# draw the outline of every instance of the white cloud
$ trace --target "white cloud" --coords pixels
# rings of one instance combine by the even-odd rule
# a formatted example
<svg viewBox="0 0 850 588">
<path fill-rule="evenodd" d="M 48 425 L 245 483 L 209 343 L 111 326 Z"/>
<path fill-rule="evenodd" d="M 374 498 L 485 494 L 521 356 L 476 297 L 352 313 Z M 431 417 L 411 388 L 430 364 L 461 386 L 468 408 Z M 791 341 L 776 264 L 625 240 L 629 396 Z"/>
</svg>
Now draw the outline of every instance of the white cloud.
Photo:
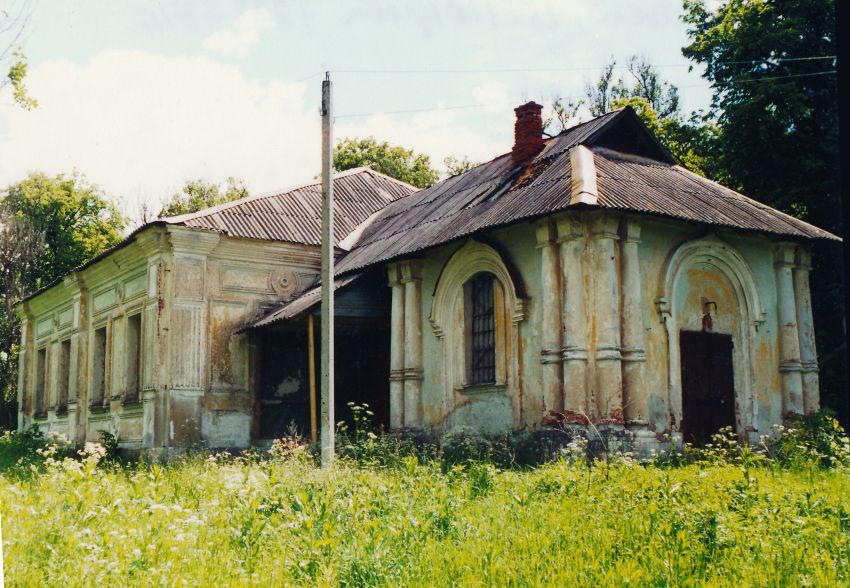
<svg viewBox="0 0 850 588">
<path fill-rule="evenodd" d="M 590 9 L 591 3 L 586 0 L 463 0 L 464 3 L 472 8 L 489 12 L 502 17 L 537 17 L 552 18 L 562 21 L 576 21 L 587 18 L 593 15 Z"/>
<path fill-rule="evenodd" d="M 266 9 L 251 9 L 244 12 L 237 18 L 232 27 L 211 34 L 204 40 L 203 45 L 205 49 L 227 56 L 245 57 L 258 46 L 263 35 L 274 28 L 274 21 L 271 14 Z"/>
<path fill-rule="evenodd" d="M 28 82 L 40 108 L 28 112 L 15 108 L 0 108 L 0 187 L 21 179 L 30 171 L 39 169 L 52 174 L 78 169 L 113 195 L 120 197 L 128 211 L 133 211 L 137 197 L 158 201 L 180 187 L 185 179 L 199 177 L 218 181 L 230 175 L 245 179 L 252 192 L 269 190 L 311 178 L 320 168 L 320 120 L 314 109 L 306 107 L 304 83 L 287 84 L 277 81 L 262 83 L 246 78 L 238 68 L 203 57 L 167 57 L 147 52 L 105 51 L 82 68 L 66 60 L 46 61 L 33 68 Z"/>
<path fill-rule="evenodd" d="M 499 112 L 504 111 L 510 108 L 516 100 L 511 100 L 507 85 L 503 83 L 492 82 L 488 82 L 479 85 L 473 88 L 472 93 L 475 103 L 481 106 L 484 111 L 489 112 Z"/>
<path fill-rule="evenodd" d="M 41 170 L 48 174 L 67 173 L 77 169 L 118 199 L 129 214 L 136 213 L 138 201 L 150 201 L 154 209 L 190 177 L 219 182 L 230 175 L 244 180 L 252 193 L 260 193 L 311 180 L 320 169 L 320 120 L 317 101 L 308 100 L 305 83 L 261 82 L 246 77 L 238 66 L 223 64 L 207 57 L 177 57 L 137 51 L 111 50 L 96 55 L 88 64 L 79 65 L 67 60 L 42 61 L 32 69 L 28 82 L 40 105 L 32 112 L 10 107 L 0 108 L 0 187 L 22 179 L 30 171 Z M 504 144 L 494 141 L 490 130 L 474 131 L 470 111 L 448 110 L 427 112 L 403 117 L 378 113 L 364 120 L 337 122 L 334 134 L 336 138 L 373 136 L 429 154 L 437 167 L 447 155 L 466 156 L 480 162 L 510 149 L 511 114 L 505 114 Z M 480 89 L 481 97 L 499 89 Z"/>
<path fill-rule="evenodd" d="M 509 141 L 503 144 L 464 125 L 462 111 L 437 110 L 417 114 L 403 121 L 393 116 L 381 113 L 377 113 L 358 123 L 339 122 L 334 131 L 336 138 L 374 136 L 377 140 L 399 145 L 429 155 L 434 166 L 443 169 L 443 158 L 451 155 L 459 157 L 468 156 L 471 161 L 486 161 L 510 149 Z M 506 123 L 506 130 L 512 131 L 513 119 L 509 118 Z M 511 133 L 504 133 L 508 138 Z"/>
</svg>

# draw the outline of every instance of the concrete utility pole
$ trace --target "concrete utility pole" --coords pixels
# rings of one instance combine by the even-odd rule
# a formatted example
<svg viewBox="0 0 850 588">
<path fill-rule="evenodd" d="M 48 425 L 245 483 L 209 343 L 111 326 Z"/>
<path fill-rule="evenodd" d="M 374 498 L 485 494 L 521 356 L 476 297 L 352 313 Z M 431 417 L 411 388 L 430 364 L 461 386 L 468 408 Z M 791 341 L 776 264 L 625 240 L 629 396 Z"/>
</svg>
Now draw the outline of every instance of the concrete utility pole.
<svg viewBox="0 0 850 588">
<path fill-rule="evenodd" d="M 322 176 L 323 198 L 322 249 L 321 288 L 322 295 L 321 310 L 321 459 L 323 469 L 332 466 L 335 451 L 334 380 L 334 262 L 333 229 L 334 224 L 332 168 L 332 87 L 328 71 L 322 85 Z"/>
</svg>

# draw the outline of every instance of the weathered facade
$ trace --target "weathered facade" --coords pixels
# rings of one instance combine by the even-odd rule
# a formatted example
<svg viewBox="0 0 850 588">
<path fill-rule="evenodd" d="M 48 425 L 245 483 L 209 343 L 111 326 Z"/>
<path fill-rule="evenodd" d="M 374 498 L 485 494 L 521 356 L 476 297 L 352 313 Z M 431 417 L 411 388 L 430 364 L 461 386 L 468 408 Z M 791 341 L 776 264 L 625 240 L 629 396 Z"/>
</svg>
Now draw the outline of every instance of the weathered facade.
<svg viewBox="0 0 850 588">
<path fill-rule="evenodd" d="M 321 217 L 319 185 L 308 185 L 270 196 L 254 197 L 191 215 L 166 219 L 142 227 L 118 246 L 26 300 L 18 307 L 22 320 L 22 346 L 19 362 L 19 429 L 35 424 L 45 431 L 57 432 L 78 443 L 98 439 L 101 431 L 110 432 L 127 449 L 181 448 L 200 444 L 216 447 L 247 447 L 257 427 L 250 336 L 233 334 L 237 327 L 271 307 L 289 299 L 315 280 L 320 268 L 317 228 Z M 339 240 L 384 204 L 411 192 L 413 188 L 369 170 L 357 169 L 336 178 L 337 195 L 345 210 L 336 226 Z"/>
<path fill-rule="evenodd" d="M 543 141 L 539 104 L 518 107 L 514 151 L 419 192 L 365 169 L 336 176 L 339 207 L 337 278 L 337 411 L 344 416 L 345 402 L 370 402 L 380 423 L 392 430 L 500 432 L 550 423 L 613 433 L 624 445 L 643 451 L 688 441 L 701 442 L 720 427 L 730 426 L 753 443 L 791 413 L 811 413 L 819 408 L 818 375 L 809 287 L 810 241 L 836 237 L 678 167 L 630 109 L 613 112 Z M 253 199 L 143 228 L 117 249 L 22 303 L 21 427 L 33 423 L 83 442 L 102 429 L 116 434 L 125 447 L 152 449 L 190 446 L 239 447 L 286 432 L 290 422 L 304 432 L 315 428 L 315 339 L 320 289 L 318 274 L 319 197 L 316 186 L 287 191 L 288 197 Z"/>
<path fill-rule="evenodd" d="M 530 104 L 518 109 L 515 151 L 387 206 L 359 233 L 357 241 L 337 263 L 338 279 L 348 284 L 361 272 L 385 270 L 391 292 L 390 425 L 395 429 L 503 431 L 554 422 L 612 432 L 629 446 L 644 451 L 685 441 L 702 442 L 721 427 L 730 426 L 754 443 L 790 413 L 811 413 L 818 408 L 817 366 L 808 282 L 810 240 L 834 236 L 679 168 L 629 109 L 605 115 L 544 142 L 538 125 L 531 133 L 523 127 L 538 106 Z M 272 312 L 252 328 L 263 329 L 272 321 L 290 320 L 311 303 L 304 298 Z"/>
</svg>

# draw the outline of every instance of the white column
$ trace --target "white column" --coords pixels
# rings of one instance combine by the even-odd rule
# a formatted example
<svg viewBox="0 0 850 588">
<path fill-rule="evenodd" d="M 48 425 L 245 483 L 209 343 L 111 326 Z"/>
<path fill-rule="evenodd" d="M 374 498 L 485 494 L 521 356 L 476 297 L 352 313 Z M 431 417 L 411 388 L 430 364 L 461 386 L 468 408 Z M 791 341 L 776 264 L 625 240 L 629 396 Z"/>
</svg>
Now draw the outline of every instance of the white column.
<svg viewBox="0 0 850 588">
<path fill-rule="evenodd" d="M 644 427 L 649 425 L 648 392 L 645 387 L 645 330 L 643 318 L 643 295 L 638 247 L 641 227 L 636 219 L 627 219 L 622 222 L 621 233 L 622 309 L 622 345 L 624 416 L 627 424 Z"/>
<path fill-rule="evenodd" d="M 563 287 L 563 302 L 561 310 L 563 327 L 563 344 L 562 353 L 564 386 L 563 391 L 564 412 L 568 422 L 585 422 L 589 416 L 587 385 L 587 329 L 585 299 L 585 277 L 583 269 L 583 260 L 585 252 L 585 243 L 583 225 L 572 217 L 562 217 L 557 220 L 558 240 L 560 245 L 561 279 Z"/>
<path fill-rule="evenodd" d="M 779 370 L 781 374 L 783 401 L 783 415 L 803 413 L 802 382 L 799 338 L 792 272 L 795 262 L 795 245 L 791 243 L 778 243 L 775 247 L 775 262 L 780 348 L 780 359 Z"/>
<path fill-rule="evenodd" d="M 405 327 L 404 315 L 405 311 L 405 287 L 401 282 L 398 264 L 393 263 L 387 265 L 388 283 L 392 290 L 391 322 L 390 365 L 389 383 L 390 389 L 390 426 L 393 431 L 404 427 L 404 361 Z"/>
<path fill-rule="evenodd" d="M 793 271 L 794 291 L 799 334 L 800 354 L 802 373 L 803 403 L 805 414 L 814 414 L 819 408 L 819 384 L 818 367 L 812 311 L 809 281 L 809 275 L 811 268 L 811 254 L 807 248 L 800 246 L 797 250 L 797 266 Z"/>
<path fill-rule="evenodd" d="M 542 384 L 543 408 L 545 412 L 550 410 L 560 412 L 563 408 L 561 337 L 562 336 L 559 274 L 560 274 L 558 249 L 555 240 L 555 229 L 550 219 L 544 219 L 537 224 L 537 245 L 541 252 L 541 288 L 540 305 Z"/>
<path fill-rule="evenodd" d="M 403 388 L 404 404 L 404 427 L 409 428 L 422 428 L 422 406 L 421 391 L 423 375 L 422 362 L 422 323 L 421 300 L 421 262 L 417 260 L 408 260 L 399 263 L 401 274 L 401 281 L 405 288 L 404 299 L 404 384 Z"/>
<path fill-rule="evenodd" d="M 616 249 L 618 218 L 608 213 L 603 213 L 593 216 L 591 227 L 591 240 L 590 244 L 593 270 L 594 338 L 595 395 L 598 421 L 604 423 L 623 423 L 622 381 L 621 360 L 619 300 L 620 296 L 619 275 L 616 256 Z"/>
</svg>

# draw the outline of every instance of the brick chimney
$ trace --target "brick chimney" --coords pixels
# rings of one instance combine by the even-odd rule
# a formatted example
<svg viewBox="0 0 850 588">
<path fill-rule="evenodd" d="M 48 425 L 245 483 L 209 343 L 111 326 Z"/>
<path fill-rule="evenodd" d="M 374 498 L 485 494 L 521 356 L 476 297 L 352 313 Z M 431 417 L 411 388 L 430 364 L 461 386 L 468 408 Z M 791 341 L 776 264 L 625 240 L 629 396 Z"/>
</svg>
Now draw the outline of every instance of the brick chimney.
<svg viewBox="0 0 850 588">
<path fill-rule="evenodd" d="M 512 151 L 513 163 L 518 164 L 527 160 L 541 151 L 544 147 L 542 115 L 542 105 L 531 101 L 515 108 L 516 117 L 515 128 L 515 141 Z"/>
</svg>

